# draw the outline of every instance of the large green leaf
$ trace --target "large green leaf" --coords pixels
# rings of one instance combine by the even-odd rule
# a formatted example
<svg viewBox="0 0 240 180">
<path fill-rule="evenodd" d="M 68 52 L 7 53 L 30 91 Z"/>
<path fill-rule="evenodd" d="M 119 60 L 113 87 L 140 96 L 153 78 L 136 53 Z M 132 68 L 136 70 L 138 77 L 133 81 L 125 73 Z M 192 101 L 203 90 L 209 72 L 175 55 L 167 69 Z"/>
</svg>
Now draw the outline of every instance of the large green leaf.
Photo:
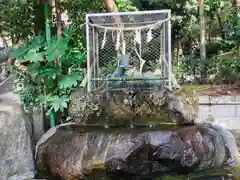
<svg viewBox="0 0 240 180">
<path fill-rule="evenodd" d="M 24 55 L 28 50 L 27 46 L 25 45 L 21 45 L 21 46 L 14 48 L 10 54 L 10 57 L 13 59 L 18 59 L 23 57 Z"/>
<path fill-rule="evenodd" d="M 66 109 L 67 107 L 67 103 L 69 102 L 69 98 L 67 96 L 63 96 L 59 97 L 60 96 L 54 96 L 52 99 L 52 110 L 53 108 L 55 112 L 59 111 L 59 110 L 63 111 L 65 107 Z"/>
<path fill-rule="evenodd" d="M 68 40 L 72 39 L 73 35 L 75 31 L 76 30 L 70 27 L 66 27 L 68 28 L 64 28 L 62 34 L 63 34 L 65 38 L 70 39 Z"/>
<path fill-rule="evenodd" d="M 41 71 L 42 76 L 44 76 L 51 79 L 56 79 L 57 76 L 61 74 L 61 69 L 58 67 L 51 66 L 53 67 L 49 66 L 51 67 L 46 67 L 43 69 Z"/>
<path fill-rule="evenodd" d="M 28 49 L 35 49 L 36 51 L 40 51 L 38 50 L 44 46 L 44 42 L 45 40 L 43 36 L 37 36 L 35 37 L 30 41 L 32 42 L 28 45 Z"/>
<path fill-rule="evenodd" d="M 82 53 L 77 49 L 74 48 L 69 51 L 71 52 L 66 52 L 66 55 L 62 56 L 62 58 L 60 59 L 63 65 L 64 64 L 66 66 L 76 65 L 80 65 L 82 63 L 86 61 L 86 55 Z"/>
<path fill-rule="evenodd" d="M 37 63 L 33 63 L 29 65 L 28 66 L 28 70 L 30 74 L 35 75 L 39 75 L 41 71 L 42 68 L 40 63 L 38 61 Z"/>
<path fill-rule="evenodd" d="M 86 61 L 86 55 L 84 54 L 79 54 L 76 59 L 76 63 L 79 64 L 80 64 Z"/>
<path fill-rule="evenodd" d="M 52 101 L 52 96 L 48 94 L 49 95 L 40 95 L 37 100 L 38 104 L 39 102 L 40 104 L 41 105 L 45 108 L 47 108 L 50 104 Z"/>
<path fill-rule="evenodd" d="M 50 63 L 51 62 L 62 57 L 65 53 L 68 48 L 68 39 L 66 38 L 64 38 L 60 40 L 55 43 L 50 43 L 52 44 L 47 47 L 46 56 L 47 54 L 47 59 Z"/>
<path fill-rule="evenodd" d="M 70 74 L 72 75 L 67 75 L 62 77 L 59 82 L 59 85 L 60 89 L 65 89 L 73 87 L 77 85 L 78 81 L 82 79 L 82 76 L 77 74 Z"/>
<path fill-rule="evenodd" d="M 43 53 L 39 52 L 37 52 L 37 49 L 32 49 L 28 51 L 28 53 L 24 56 L 24 60 L 27 60 L 31 62 L 39 62 L 43 61 L 44 57 L 43 59 Z"/>
</svg>

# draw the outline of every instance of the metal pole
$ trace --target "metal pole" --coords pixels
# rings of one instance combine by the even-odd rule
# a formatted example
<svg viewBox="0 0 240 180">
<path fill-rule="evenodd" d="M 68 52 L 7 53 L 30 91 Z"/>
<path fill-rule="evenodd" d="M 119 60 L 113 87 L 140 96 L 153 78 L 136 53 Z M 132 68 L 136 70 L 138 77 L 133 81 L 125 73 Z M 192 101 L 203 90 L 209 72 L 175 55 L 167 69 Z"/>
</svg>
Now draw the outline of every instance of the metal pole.
<svg viewBox="0 0 240 180">
<path fill-rule="evenodd" d="M 89 42 L 90 44 L 89 31 L 89 16 L 87 13 L 86 18 L 86 40 L 87 56 L 87 91 L 90 92 L 91 92 L 91 69 L 90 54 L 90 46 Z"/>
<path fill-rule="evenodd" d="M 49 12 L 49 4 L 46 2 L 45 1 L 44 8 L 45 24 L 46 42 L 47 41 L 48 46 L 50 46 L 51 40 L 51 31 L 50 27 Z M 50 114 L 50 127 L 53 128 L 56 126 L 55 112 L 52 110 Z"/>
<path fill-rule="evenodd" d="M 49 12 L 49 5 L 50 4 L 46 3 L 44 5 L 44 10 L 45 22 L 45 26 L 46 40 L 48 44 L 50 43 L 51 39 L 51 32 L 50 27 Z"/>
<path fill-rule="evenodd" d="M 96 53 L 95 55 L 96 51 L 96 47 L 95 36 L 94 37 L 95 33 L 95 28 L 96 27 L 92 28 L 91 37 L 92 35 L 92 58 L 93 58 L 92 60 L 94 65 L 92 69 L 92 75 L 95 79 L 96 75 L 96 69 L 97 71 L 95 64 L 96 66 Z M 95 89 L 96 87 L 96 83 L 94 83 L 96 82 L 92 83 L 92 87 L 90 88 Z"/>
<path fill-rule="evenodd" d="M 163 14 L 167 13 L 165 14 L 169 13 L 170 10 L 152 10 L 148 11 L 141 11 L 125 12 L 115 12 L 99 13 L 91 13 L 87 15 L 92 17 L 96 16 L 94 17 L 98 16 L 96 17 L 111 16 L 122 16 L 127 15 L 131 16 L 131 15 L 135 16 L 133 15 L 137 15 L 150 14 L 148 15 L 155 14 L 159 14 L 163 13 Z"/>
<path fill-rule="evenodd" d="M 96 63 L 97 75 L 98 77 L 102 74 L 101 73 L 100 69 L 99 64 L 100 66 L 99 62 L 100 64 L 99 59 L 99 33 L 97 30 L 96 33 L 97 31 L 96 36 L 96 46 L 93 47 L 96 48 L 96 55 L 95 59 L 96 57 Z M 99 88 L 100 84 L 99 86 L 99 81 L 97 81 L 97 88 Z"/>
<path fill-rule="evenodd" d="M 162 42 L 163 49 L 162 47 L 163 50 L 161 51 L 163 52 L 162 59 L 163 60 L 161 66 L 162 64 L 162 73 L 164 77 L 167 77 L 167 68 L 165 63 L 164 60 L 167 59 L 166 54 L 166 22 L 164 22 L 163 25 L 163 29 L 161 30 L 162 32 L 160 33 L 164 34 L 162 36 L 162 40 L 161 38 Z"/>
<path fill-rule="evenodd" d="M 168 14 L 168 20 L 169 18 L 168 23 L 168 82 L 169 90 L 172 90 L 172 56 L 171 47 L 172 49 L 171 42 L 171 11 L 169 11 Z"/>
</svg>

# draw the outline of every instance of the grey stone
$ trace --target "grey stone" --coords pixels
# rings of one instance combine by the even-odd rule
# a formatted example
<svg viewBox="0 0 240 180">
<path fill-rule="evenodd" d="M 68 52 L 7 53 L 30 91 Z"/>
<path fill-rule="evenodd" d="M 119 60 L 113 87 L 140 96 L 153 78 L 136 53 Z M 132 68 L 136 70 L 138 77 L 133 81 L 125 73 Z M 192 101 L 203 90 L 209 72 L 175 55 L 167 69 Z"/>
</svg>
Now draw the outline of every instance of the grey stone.
<svg viewBox="0 0 240 180">
<path fill-rule="evenodd" d="M 32 149 L 32 143 L 30 137 L 31 132 L 31 128 L 30 123 L 28 118 L 23 111 L 21 106 L 19 97 L 11 92 L 1 95 L 0 110 L 0 172 L 1 180 L 7 180 L 13 173 L 20 178 L 17 180 L 21 180 L 20 177 L 28 176 L 28 178 L 34 178 L 34 173 L 35 171 L 33 154 Z M 11 177 L 14 178 L 15 176 Z"/>
<path fill-rule="evenodd" d="M 76 124 L 64 124 L 52 130 L 49 130 L 39 142 L 36 159 L 37 166 L 41 173 L 55 176 L 59 176 L 65 179 L 84 179 L 84 175 L 88 175 L 88 179 L 93 179 L 98 176 L 100 172 L 109 172 L 113 173 L 122 172 L 140 175 L 146 175 L 151 173 L 164 172 L 192 173 L 212 168 L 217 168 L 223 165 L 230 165 L 238 163 L 237 145 L 233 135 L 222 127 L 206 124 L 184 127 L 174 128 L 166 130 L 157 129 L 111 129 L 83 127 Z"/>
<path fill-rule="evenodd" d="M 161 86 L 150 91 L 146 91 L 142 89 L 125 89 L 125 88 L 114 91 L 108 91 L 104 90 L 87 94 L 80 90 L 73 92 L 69 109 L 69 114 L 76 122 L 84 124 L 147 124 L 151 123 L 156 124 L 172 123 L 181 124 L 193 124 L 198 114 L 198 98 L 190 94 L 178 93 L 173 91 L 169 91 L 166 87 Z"/>
<path fill-rule="evenodd" d="M 33 129 L 34 134 L 34 138 L 35 142 L 37 142 L 45 132 L 44 119 L 44 115 L 43 108 L 39 107 L 33 107 L 32 110 L 32 119 L 33 125 L 34 131 Z"/>
<path fill-rule="evenodd" d="M 0 49 L 0 63 L 5 62 L 7 61 L 10 55 L 12 48 L 13 47 L 7 47 L 3 49 Z"/>
</svg>

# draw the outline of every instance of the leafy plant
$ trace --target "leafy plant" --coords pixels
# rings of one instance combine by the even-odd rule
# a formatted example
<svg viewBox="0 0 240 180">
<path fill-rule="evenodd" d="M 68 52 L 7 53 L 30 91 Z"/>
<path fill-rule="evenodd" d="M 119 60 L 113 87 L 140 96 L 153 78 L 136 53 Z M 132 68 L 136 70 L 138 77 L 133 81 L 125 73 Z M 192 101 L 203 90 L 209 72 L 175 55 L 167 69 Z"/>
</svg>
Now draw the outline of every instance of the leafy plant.
<svg viewBox="0 0 240 180">
<path fill-rule="evenodd" d="M 80 64 L 85 61 L 86 57 L 84 52 L 77 47 L 72 38 L 74 34 L 74 30 L 72 28 L 68 28 L 63 31 L 63 38 L 58 41 L 56 37 L 52 37 L 51 43 L 46 43 L 44 36 L 39 36 L 35 37 L 31 40 L 29 44 L 20 46 L 13 51 L 11 55 L 12 59 L 19 61 L 22 65 L 27 63 L 27 69 L 25 73 L 20 73 L 18 80 L 16 83 L 17 87 L 16 90 L 20 93 L 23 104 L 27 106 L 31 105 L 38 106 L 42 106 L 49 112 L 53 110 L 56 112 L 60 111 L 63 112 L 68 106 L 69 100 L 69 96 L 71 92 L 78 84 L 83 79 L 82 71 L 80 67 Z M 14 66 L 15 71 L 18 72 L 19 67 Z"/>
<path fill-rule="evenodd" d="M 195 75 L 199 74 L 200 70 L 199 67 L 200 69 L 200 59 L 198 57 L 194 56 L 189 56 L 185 58 L 184 58 L 182 62 L 181 61 L 181 66 L 180 66 L 183 71 L 184 72 L 188 75 L 192 75 L 191 74 Z"/>
<path fill-rule="evenodd" d="M 237 55 L 237 52 L 233 52 L 232 54 L 229 54 L 217 57 L 218 65 L 218 70 L 217 75 L 219 79 L 226 80 L 230 83 L 231 82 L 233 82 L 239 79 L 240 77 L 240 59 Z"/>
<path fill-rule="evenodd" d="M 199 57 L 200 56 L 191 55 L 193 56 L 188 56 L 181 61 L 180 66 L 180 70 L 182 73 L 183 71 L 185 75 L 193 75 L 195 77 L 200 76 L 200 74 L 208 75 L 209 74 L 213 74 L 211 73 L 215 72 L 216 62 L 215 63 L 214 58 L 210 58 L 205 61 L 201 61 Z"/>
<path fill-rule="evenodd" d="M 128 12 L 129 11 L 137 11 L 138 9 L 134 6 L 132 1 L 126 0 L 116 0 L 116 4 L 118 8 L 119 11 L 123 12 L 124 11 Z"/>
<path fill-rule="evenodd" d="M 0 35 L 9 38 L 11 38 L 13 44 L 17 44 L 19 41 L 28 41 L 29 37 L 33 36 L 44 30 L 44 25 L 43 4 L 41 1 L 31 0 L 0 0 Z"/>
</svg>

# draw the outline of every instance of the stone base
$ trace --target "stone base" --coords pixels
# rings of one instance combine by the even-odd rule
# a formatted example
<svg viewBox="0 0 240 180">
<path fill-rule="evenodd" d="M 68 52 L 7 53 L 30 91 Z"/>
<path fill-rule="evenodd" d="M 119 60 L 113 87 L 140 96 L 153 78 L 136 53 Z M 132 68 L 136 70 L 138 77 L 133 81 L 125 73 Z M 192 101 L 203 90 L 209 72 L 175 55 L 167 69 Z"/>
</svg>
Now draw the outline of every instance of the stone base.
<svg viewBox="0 0 240 180">
<path fill-rule="evenodd" d="M 117 173 L 141 175 L 141 176 L 153 173 L 164 172 L 191 173 L 207 169 L 220 167 L 223 165 L 230 165 L 237 162 L 237 147 L 236 142 L 232 134 L 218 126 L 208 125 L 199 125 L 188 127 L 175 128 L 166 130 L 152 129 L 102 129 L 84 128 L 76 124 L 66 124 L 50 130 L 44 135 L 43 139 L 39 141 L 37 148 L 37 166 L 41 173 L 53 176 L 58 176 L 64 179 L 83 179 L 87 176 L 89 180 L 96 178 L 101 179 L 101 176 L 109 176 L 109 173 Z"/>
<path fill-rule="evenodd" d="M 128 124 L 163 124 L 168 123 L 181 124 L 188 123 L 192 124 L 197 116 L 198 112 L 198 108 L 196 105 L 195 99 L 189 96 L 183 95 L 176 92 L 170 91 L 164 87 L 160 87 L 155 89 L 151 91 L 147 91 L 139 89 L 130 90 L 126 89 L 121 89 L 113 91 L 106 91 L 96 92 L 92 94 L 88 94 L 88 96 L 84 96 L 84 93 L 80 91 L 73 93 L 72 96 L 69 113 L 72 118 L 79 123 L 86 124 L 115 124 L 119 125 Z"/>
<path fill-rule="evenodd" d="M 31 137 L 31 123 L 28 118 L 24 113 L 20 104 L 19 96 L 9 92 L 10 93 L 1 94 L 0 111 L 0 172 L 1 180 L 9 180 L 7 179 L 13 180 L 17 178 L 17 180 L 23 180 L 29 178 L 34 178 L 35 167 L 33 153 Z"/>
</svg>

